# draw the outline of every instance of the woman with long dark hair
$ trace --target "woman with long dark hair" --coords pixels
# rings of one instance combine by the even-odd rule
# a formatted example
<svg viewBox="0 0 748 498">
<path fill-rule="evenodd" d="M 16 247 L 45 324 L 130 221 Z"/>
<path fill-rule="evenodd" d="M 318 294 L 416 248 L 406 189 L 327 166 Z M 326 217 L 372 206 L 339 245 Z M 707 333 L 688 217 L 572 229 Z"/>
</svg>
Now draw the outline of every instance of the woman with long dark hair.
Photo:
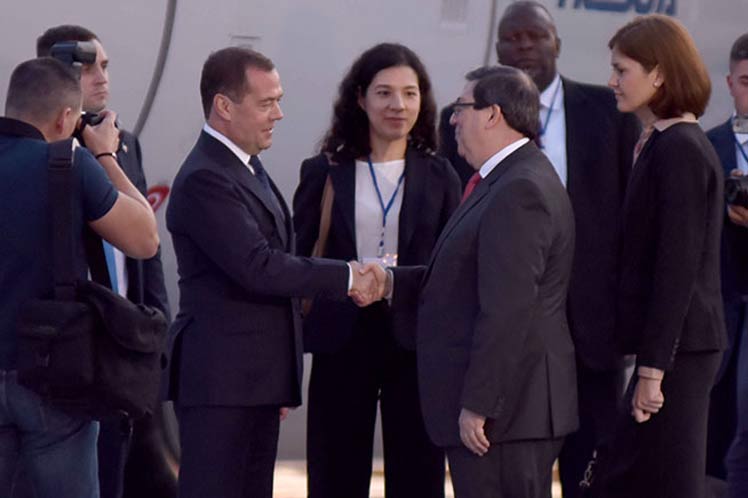
<svg viewBox="0 0 748 498">
<path fill-rule="evenodd" d="M 709 396 L 726 342 L 720 289 L 719 256 L 723 211 L 723 174 L 717 155 L 696 120 L 705 110 L 711 90 L 708 73 L 690 35 L 678 21 L 660 14 L 636 18 L 618 31 L 609 42 L 613 70 L 609 83 L 615 92 L 619 111 L 635 113 L 644 129 L 635 149 L 633 166 L 623 208 L 618 308 L 618 329 L 624 353 L 636 355 L 636 369 L 628 391 L 627 405 L 609 455 L 609 471 L 603 475 L 603 497 L 702 498 L 705 494 L 705 466 L 706 436 Z"/>
<path fill-rule="evenodd" d="M 310 255 L 320 235 L 323 191 L 332 196 L 328 231 L 322 255 L 329 258 L 407 265 L 425 264 L 442 229 L 460 199 L 460 182 L 448 161 L 434 154 L 436 109 L 429 77 L 419 58 L 404 45 L 384 43 L 365 51 L 354 63 L 341 83 L 330 128 L 323 140 L 320 154 L 301 163 L 301 180 L 294 198 L 294 220 L 299 254 Z M 364 498 L 369 496 L 374 430 L 378 405 L 381 413 L 385 468 L 385 492 L 388 498 L 444 497 L 444 453 L 430 442 L 424 428 L 418 396 L 413 315 L 392 314 L 385 300 L 359 310 L 352 302 L 341 303 L 317 297 L 304 321 L 305 350 L 313 354 L 308 406 L 307 453 L 310 498 Z"/>
</svg>

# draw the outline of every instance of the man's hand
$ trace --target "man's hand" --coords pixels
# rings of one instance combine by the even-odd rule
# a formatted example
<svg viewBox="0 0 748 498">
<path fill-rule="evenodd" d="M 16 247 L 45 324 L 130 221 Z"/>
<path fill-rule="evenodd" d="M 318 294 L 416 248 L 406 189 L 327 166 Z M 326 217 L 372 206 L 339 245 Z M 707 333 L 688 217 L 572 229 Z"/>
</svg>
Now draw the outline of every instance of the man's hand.
<svg viewBox="0 0 748 498">
<path fill-rule="evenodd" d="M 85 126 L 82 131 L 82 135 L 86 146 L 94 156 L 104 153 L 112 152 L 116 153 L 119 145 L 119 131 L 115 125 L 116 113 L 109 110 L 104 110 L 101 114 L 104 118 L 102 122 L 95 126 Z"/>
<path fill-rule="evenodd" d="M 640 376 L 637 381 L 632 401 L 632 415 L 638 423 L 642 423 L 648 421 L 652 415 L 658 413 L 664 404 L 664 396 L 661 390 L 662 379 L 645 378 Z"/>
<path fill-rule="evenodd" d="M 353 271 L 353 284 L 348 294 L 350 295 L 358 306 L 368 306 L 374 302 L 382 299 L 385 291 L 386 274 L 384 269 L 378 263 L 369 263 L 363 266 L 355 260 L 349 263 Z"/>
<path fill-rule="evenodd" d="M 459 422 L 460 437 L 464 445 L 471 451 L 479 456 L 484 455 L 490 447 L 490 443 L 484 433 L 485 417 L 464 408 L 460 411 Z"/>
<path fill-rule="evenodd" d="M 289 413 L 290 409 L 289 407 L 281 407 L 279 410 L 279 417 L 281 422 L 285 420 L 287 417 Z"/>
<path fill-rule="evenodd" d="M 740 205 L 736 205 L 728 204 L 727 209 L 728 216 L 732 223 L 744 227 L 748 227 L 748 209 Z M 733 169 L 730 174 L 731 177 L 740 177 L 744 175 L 742 171 L 738 169 Z"/>
</svg>

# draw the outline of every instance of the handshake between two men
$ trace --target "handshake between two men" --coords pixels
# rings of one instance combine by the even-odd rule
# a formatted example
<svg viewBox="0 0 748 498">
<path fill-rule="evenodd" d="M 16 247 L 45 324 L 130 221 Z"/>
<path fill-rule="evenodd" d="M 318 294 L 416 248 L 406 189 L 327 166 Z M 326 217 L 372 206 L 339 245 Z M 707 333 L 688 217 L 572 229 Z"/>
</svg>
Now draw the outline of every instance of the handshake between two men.
<svg viewBox="0 0 748 498">
<path fill-rule="evenodd" d="M 351 267 L 353 278 L 348 294 L 358 306 L 364 307 L 391 295 L 392 287 L 392 273 L 384 268 L 381 264 L 375 262 L 364 264 L 354 261 L 348 262 Z"/>
</svg>

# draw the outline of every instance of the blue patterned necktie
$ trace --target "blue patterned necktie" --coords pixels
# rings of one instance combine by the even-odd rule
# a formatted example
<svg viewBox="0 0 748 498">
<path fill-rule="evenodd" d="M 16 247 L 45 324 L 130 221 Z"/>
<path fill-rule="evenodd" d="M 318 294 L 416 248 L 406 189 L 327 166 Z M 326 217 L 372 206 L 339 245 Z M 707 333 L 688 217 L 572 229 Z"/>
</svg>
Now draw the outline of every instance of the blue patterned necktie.
<svg viewBox="0 0 748 498">
<path fill-rule="evenodd" d="M 259 180 L 264 189 L 272 196 L 273 196 L 272 188 L 271 188 L 267 174 L 258 156 L 254 155 L 250 157 L 249 163 L 253 168 L 255 177 Z"/>
<path fill-rule="evenodd" d="M 258 156 L 252 155 L 250 158 L 249 163 L 253 169 L 255 178 L 259 181 L 263 188 L 267 193 L 274 205 L 280 215 L 281 219 L 285 222 L 285 216 L 279 200 L 272 189 L 270 183 L 269 178 Z"/>
</svg>

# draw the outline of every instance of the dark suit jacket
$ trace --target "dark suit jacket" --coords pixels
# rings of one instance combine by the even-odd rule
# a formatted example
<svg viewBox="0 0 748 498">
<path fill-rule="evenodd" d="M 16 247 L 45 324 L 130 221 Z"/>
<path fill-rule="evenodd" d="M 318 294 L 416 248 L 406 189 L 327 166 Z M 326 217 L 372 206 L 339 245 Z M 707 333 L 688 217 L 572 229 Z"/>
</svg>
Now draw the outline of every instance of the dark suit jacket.
<svg viewBox="0 0 748 498">
<path fill-rule="evenodd" d="M 621 360 L 615 349 L 615 317 L 618 233 L 621 207 L 631 163 L 633 148 L 638 136 L 638 127 L 634 116 L 618 113 L 613 93 L 608 88 L 578 83 L 562 77 L 566 125 L 567 177 L 567 190 L 573 207 L 576 226 L 575 254 L 568 300 L 568 317 L 578 356 L 586 367 L 601 370 L 613 369 L 620 366 Z M 442 112 L 440 126 L 440 152 L 451 161 L 465 183 L 474 171 L 457 153 L 453 127 L 448 122 L 452 111 L 447 108 Z"/>
<path fill-rule="evenodd" d="M 417 305 L 418 314 L 416 351 L 422 410 L 429 435 L 436 444 L 447 447 L 460 445 L 458 418 L 461 409 L 466 408 L 487 417 L 487 436 L 493 442 L 560 437 L 577 429 L 575 354 L 566 319 L 566 298 L 574 247 L 574 221 L 569 199 L 551 165 L 532 142 L 512 153 L 479 183 L 467 201 L 458 208 L 448 222 L 436 244 L 428 267 L 401 267 L 395 269 L 393 307 Z"/>
<path fill-rule="evenodd" d="M 722 235 L 721 267 L 723 299 L 728 302 L 741 301 L 743 295 L 748 294 L 748 228 L 739 226 L 731 222 L 728 218 L 725 210 L 724 223 Z M 737 168 L 736 154 L 734 134 L 732 130 L 732 119 L 708 131 L 706 135 L 714 147 L 722 166 L 725 178 L 729 177 L 731 171 Z"/>
<path fill-rule="evenodd" d="M 154 257 L 144 260 L 126 258 L 126 268 L 128 279 L 128 299 L 136 303 L 140 303 L 157 308 L 162 311 L 168 320 L 170 320 L 170 309 L 164 281 L 160 252 L 160 247 L 158 252 Z M 132 133 L 122 130 L 120 134 L 120 147 L 117 153 L 117 160 L 126 175 L 143 196 L 147 196 L 147 185 L 142 163 L 142 156 L 139 141 Z"/>
<path fill-rule="evenodd" d="M 331 295 L 340 299 L 346 298 L 349 272 L 345 262 L 293 257 L 294 239 L 290 215 L 279 191 L 272 185 L 282 213 L 257 179 L 239 159 L 220 142 L 203 132 L 175 178 L 167 215 L 167 226 L 172 235 L 179 270 L 180 310 L 171 332 L 177 336 L 172 367 L 177 375 L 177 401 L 182 406 L 206 405 L 239 406 L 277 405 L 295 406 L 301 403 L 302 340 L 297 296 Z"/>
<path fill-rule="evenodd" d="M 398 265 L 414 265 L 427 263 L 433 247 L 447 220 L 459 203 L 460 195 L 459 180 L 448 162 L 444 158 L 409 147 L 406 152 L 404 189 L 399 221 L 398 246 Z M 331 226 L 324 256 L 347 261 L 357 259 L 355 221 L 355 164 L 353 160 L 343 161 L 330 167 L 326 155 L 320 154 L 303 162 L 301 166 L 301 179 L 294 198 L 294 224 L 296 229 L 299 254 L 310 255 L 318 237 L 320 217 L 320 203 L 326 178 L 330 175 L 335 193 L 331 217 Z M 305 352 L 333 352 L 342 348 L 353 335 L 355 321 L 360 309 L 351 302 L 343 302 L 317 298 L 310 313 L 304 320 L 304 336 Z M 394 333 L 400 345 L 411 350 L 415 348 L 415 331 L 412 325 L 412 311 L 409 318 L 394 315 Z"/>
<path fill-rule="evenodd" d="M 724 357 L 717 379 L 721 380 L 731 362 L 735 362 L 738 340 L 742 331 L 745 304 L 743 298 L 748 292 L 748 228 L 737 225 L 730 220 L 725 209 L 722 234 L 721 251 L 721 273 L 722 295 L 724 303 L 726 329 L 728 341 L 727 352 Z M 732 119 L 728 119 L 726 122 L 708 131 L 707 136 L 714 147 L 722 165 L 725 178 L 729 177 L 732 170 L 737 168 L 735 141 L 734 134 L 732 130 Z M 724 429 L 726 424 L 718 424 L 720 429 Z M 727 424 L 732 429 L 731 425 Z"/>
<path fill-rule="evenodd" d="M 619 288 L 619 336 L 625 353 L 637 353 L 638 364 L 665 370 L 671 369 L 678 351 L 716 351 L 724 348 L 726 342 L 719 274 L 719 252 L 724 209 L 723 194 L 723 173 L 717 155 L 698 124 L 679 123 L 661 132 L 656 129 L 645 145 L 633 170 L 624 205 L 622 230 L 621 273 Z"/>
</svg>

